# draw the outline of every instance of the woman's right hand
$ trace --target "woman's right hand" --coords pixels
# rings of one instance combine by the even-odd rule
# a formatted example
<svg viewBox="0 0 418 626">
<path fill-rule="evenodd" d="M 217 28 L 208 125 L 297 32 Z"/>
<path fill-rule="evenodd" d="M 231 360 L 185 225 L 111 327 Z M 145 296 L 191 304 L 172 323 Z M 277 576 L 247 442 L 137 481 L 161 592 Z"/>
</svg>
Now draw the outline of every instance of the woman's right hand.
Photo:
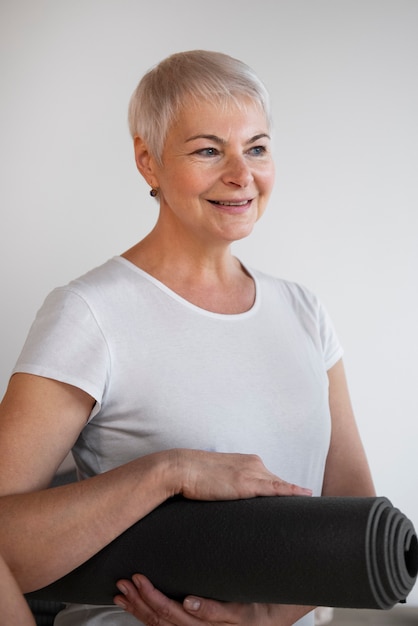
<svg viewBox="0 0 418 626">
<path fill-rule="evenodd" d="M 249 498 L 259 496 L 269 496 L 312 495 L 311 490 L 286 482 L 269 471 L 257 455 L 247 454 L 209 452 L 198 450 L 178 449 L 171 452 L 176 456 L 174 460 L 176 467 L 175 475 L 179 481 L 175 491 L 190 499 L 201 500 L 229 500 Z"/>
</svg>

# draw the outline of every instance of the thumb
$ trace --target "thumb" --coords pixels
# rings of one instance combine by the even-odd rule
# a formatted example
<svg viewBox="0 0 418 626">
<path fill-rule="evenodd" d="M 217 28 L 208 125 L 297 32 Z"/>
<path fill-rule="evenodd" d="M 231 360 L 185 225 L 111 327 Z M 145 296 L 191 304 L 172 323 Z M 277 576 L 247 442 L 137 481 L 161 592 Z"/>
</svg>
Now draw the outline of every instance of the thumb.
<svg viewBox="0 0 418 626">
<path fill-rule="evenodd" d="M 199 598 L 193 596 L 189 596 L 184 599 L 183 604 L 183 608 L 188 612 L 194 613 L 198 613 L 200 611 L 202 604 L 202 600 Z"/>
<path fill-rule="evenodd" d="M 236 623 L 238 605 L 234 603 L 226 603 L 194 596 L 187 596 L 183 602 L 183 606 L 184 610 L 191 614 L 196 615 L 200 619 L 207 622 L 230 623 Z"/>
</svg>

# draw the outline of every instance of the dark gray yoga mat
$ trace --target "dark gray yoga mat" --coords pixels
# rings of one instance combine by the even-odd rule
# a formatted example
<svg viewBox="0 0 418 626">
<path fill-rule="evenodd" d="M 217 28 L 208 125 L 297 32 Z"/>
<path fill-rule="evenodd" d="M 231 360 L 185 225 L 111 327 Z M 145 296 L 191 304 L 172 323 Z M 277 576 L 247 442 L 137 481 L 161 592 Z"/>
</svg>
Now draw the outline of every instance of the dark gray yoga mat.
<svg viewBox="0 0 418 626">
<path fill-rule="evenodd" d="M 261 497 L 252 499 L 221 502 L 201 502 L 175 498 L 166 502 L 133 526 L 84 564 L 49 586 L 32 593 L 28 597 L 87 604 L 112 604 L 117 591 L 115 582 L 138 572 L 147 575 L 154 585 L 169 596 L 181 600 L 187 593 L 225 601 L 260 602 L 359 608 L 387 609 L 405 600 L 415 583 L 418 570 L 418 547 L 417 536 L 411 521 L 385 498 L 331 497 Z"/>
</svg>

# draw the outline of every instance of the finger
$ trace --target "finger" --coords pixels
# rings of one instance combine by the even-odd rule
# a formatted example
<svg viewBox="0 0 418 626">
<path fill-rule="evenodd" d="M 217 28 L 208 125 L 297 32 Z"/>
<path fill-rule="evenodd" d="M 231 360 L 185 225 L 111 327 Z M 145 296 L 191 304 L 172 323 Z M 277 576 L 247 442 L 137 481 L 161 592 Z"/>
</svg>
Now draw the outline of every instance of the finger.
<svg viewBox="0 0 418 626">
<path fill-rule="evenodd" d="M 144 576 L 137 574 L 132 579 L 134 584 L 130 581 L 123 580 L 118 582 L 117 586 L 123 594 L 121 604 L 119 600 L 120 596 L 116 596 L 115 600 L 120 606 L 125 603 L 127 611 L 149 626 L 196 626 L 198 621 L 185 611 L 182 605 L 166 596 L 153 586 L 151 582 Z"/>
<path fill-rule="evenodd" d="M 273 487 L 275 491 L 276 495 L 287 495 L 291 496 L 295 495 L 306 496 L 312 496 L 312 490 L 278 479 L 273 481 Z"/>
<path fill-rule="evenodd" d="M 213 600 L 193 596 L 189 596 L 184 599 L 183 604 L 184 609 L 197 617 L 204 622 L 209 622 L 212 624 L 239 624 L 241 619 L 241 614 L 246 607 L 244 605 L 233 603 L 218 602 Z"/>
<path fill-rule="evenodd" d="M 113 600 L 116 605 L 127 611 L 139 619 L 141 619 L 148 613 L 148 608 L 140 595 L 139 591 L 133 583 L 129 580 L 119 580 L 116 585 L 121 593 L 121 595 L 116 595 Z"/>
</svg>

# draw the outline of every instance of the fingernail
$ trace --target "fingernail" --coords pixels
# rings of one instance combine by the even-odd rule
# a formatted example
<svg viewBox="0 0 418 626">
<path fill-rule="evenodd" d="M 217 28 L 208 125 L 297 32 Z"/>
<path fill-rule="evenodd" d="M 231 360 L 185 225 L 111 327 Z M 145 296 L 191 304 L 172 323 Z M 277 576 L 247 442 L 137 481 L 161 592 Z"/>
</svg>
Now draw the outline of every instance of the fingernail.
<svg viewBox="0 0 418 626">
<path fill-rule="evenodd" d="M 116 605 L 125 610 L 126 610 L 127 606 L 127 605 L 122 599 L 118 598 L 117 597 L 114 601 L 115 605 Z"/>
<path fill-rule="evenodd" d="M 133 581 L 138 590 L 139 589 L 141 588 L 141 584 L 140 577 L 138 575 L 134 575 L 133 577 Z"/>
<path fill-rule="evenodd" d="M 118 589 L 122 594 L 127 595 L 128 591 L 127 587 L 122 583 L 119 583 L 119 581 L 116 585 Z"/>
<path fill-rule="evenodd" d="M 191 597 L 184 599 L 184 609 L 192 611 L 196 611 L 200 608 L 201 604 L 200 600 L 196 598 Z"/>
</svg>

